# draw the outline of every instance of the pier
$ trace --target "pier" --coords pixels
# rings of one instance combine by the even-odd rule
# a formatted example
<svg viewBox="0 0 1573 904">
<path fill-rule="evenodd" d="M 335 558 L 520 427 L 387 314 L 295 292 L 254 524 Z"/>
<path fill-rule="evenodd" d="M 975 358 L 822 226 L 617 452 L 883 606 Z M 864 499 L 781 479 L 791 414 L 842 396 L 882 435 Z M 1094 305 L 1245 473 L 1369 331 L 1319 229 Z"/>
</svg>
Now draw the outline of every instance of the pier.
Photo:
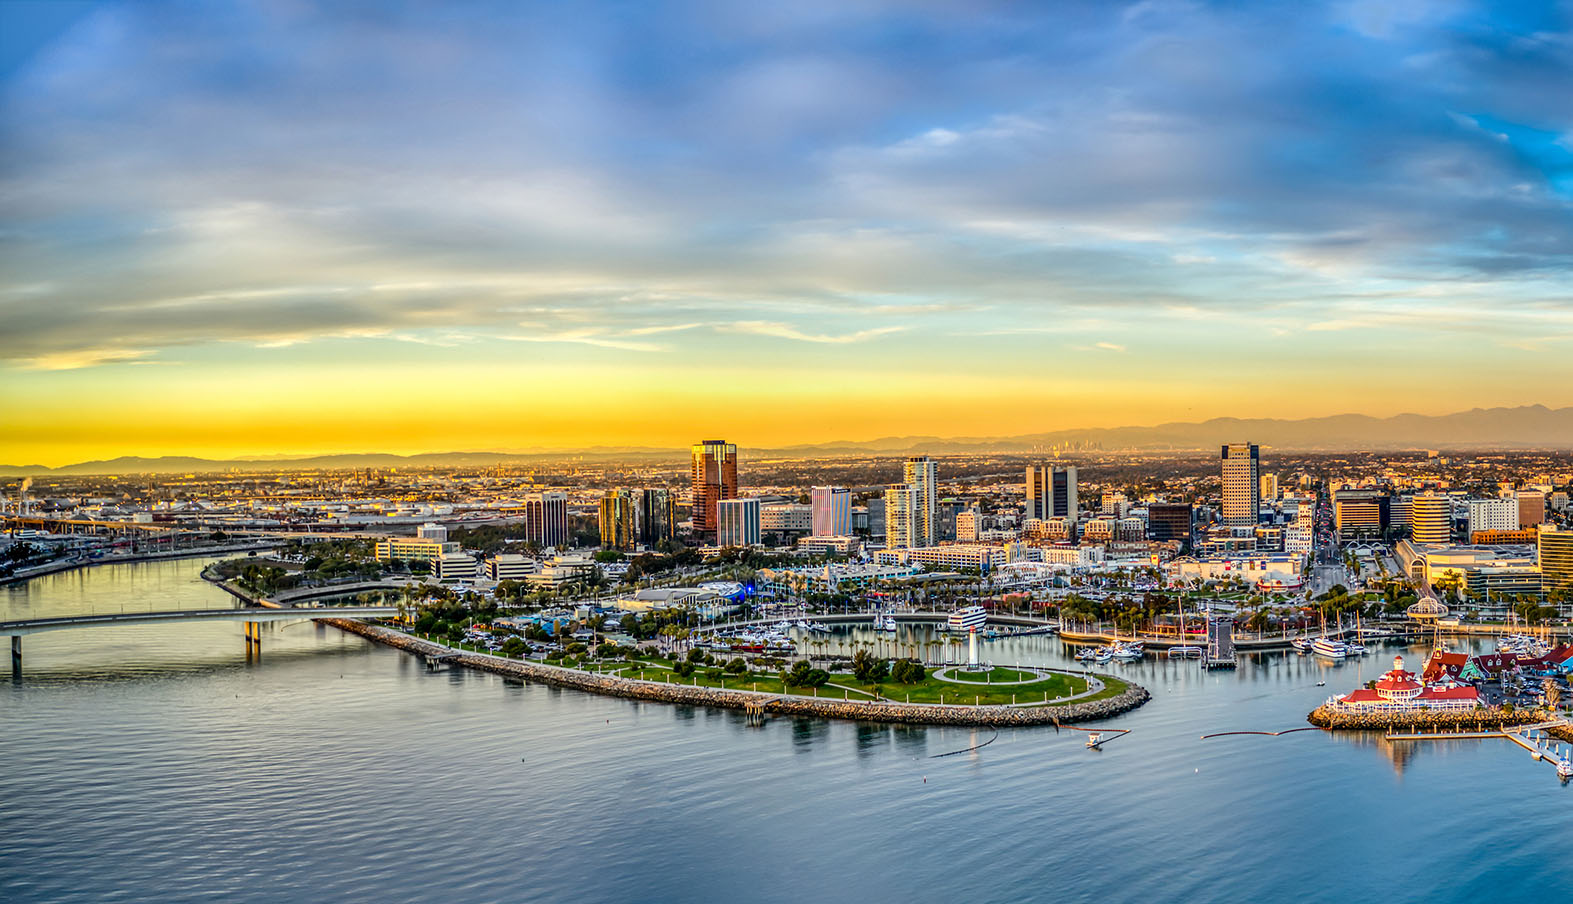
<svg viewBox="0 0 1573 904">
<path fill-rule="evenodd" d="M 1531 752 L 1535 760 L 1545 762 L 1557 768 L 1559 777 L 1565 777 L 1573 767 L 1573 760 L 1562 754 L 1560 744 L 1553 746 L 1545 741 L 1545 733 L 1549 730 L 1565 732 L 1573 728 L 1573 722 L 1557 719 L 1497 730 L 1416 732 L 1389 732 L 1384 736 L 1387 741 L 1425 741 L 1506 739 Z"/>
</svg>

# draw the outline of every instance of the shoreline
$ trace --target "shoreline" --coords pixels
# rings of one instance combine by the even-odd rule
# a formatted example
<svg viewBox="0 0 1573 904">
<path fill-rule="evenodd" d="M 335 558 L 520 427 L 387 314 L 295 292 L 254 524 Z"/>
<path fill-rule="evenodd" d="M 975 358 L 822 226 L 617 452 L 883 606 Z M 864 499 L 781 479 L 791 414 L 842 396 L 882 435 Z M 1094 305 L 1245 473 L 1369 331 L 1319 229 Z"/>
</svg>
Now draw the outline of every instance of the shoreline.
<svg viewBox="0 0 1573 904">
<path fill-rule="evenodd" d="M 86 569 L 105 565 L 128 564 L 140 562 L 214 556 L 219 556 L 229 553 L 253 552 L 277 547 L 276 541 L 239 546 L 143 553 L 126 556 L 107 557 L 85 561 L 50 564 L 24 574 L 14 574 L 0 578 L 0 585 L 22 583 L 32 579 L 79 569 Z"/>
<path fill-rule="evenodd" d="M 1152 698 L 1147 689 L 1128 681 L 1125 692 L 1102 700 L 1036 707 L 915 704 L 878 701 L 853 701 L 680 685 L 594 674 L 575 669 L 454 650 L 393 630 L 349 619 L 327 617 L 316 620 L 390 647 L 423 656 L 441 656 L 448 662 L 509 677 L 611 697 L 679 705 L 694 705 L 786 716 L 805 716 L 856 721 L 908 724 L 998 727 L 1056 725 L 1111 718 L 1139 707 Z"/>
</svg>

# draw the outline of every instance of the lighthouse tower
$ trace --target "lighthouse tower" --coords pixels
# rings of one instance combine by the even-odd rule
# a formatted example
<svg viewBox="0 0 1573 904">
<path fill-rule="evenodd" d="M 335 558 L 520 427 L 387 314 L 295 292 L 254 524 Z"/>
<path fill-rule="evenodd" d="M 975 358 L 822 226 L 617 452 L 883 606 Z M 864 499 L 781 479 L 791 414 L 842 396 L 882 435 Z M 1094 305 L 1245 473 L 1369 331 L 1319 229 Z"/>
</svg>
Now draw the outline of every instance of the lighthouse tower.
<svg viewBox="0 0 1573 904">
<path fill-rule="evenodd" d="M 977 630 L 975 626 L 969 629 L 968 660 L 968 670 L 973 671 L 977 670 L 978 661 L 977 648 Z"/>
</svg>

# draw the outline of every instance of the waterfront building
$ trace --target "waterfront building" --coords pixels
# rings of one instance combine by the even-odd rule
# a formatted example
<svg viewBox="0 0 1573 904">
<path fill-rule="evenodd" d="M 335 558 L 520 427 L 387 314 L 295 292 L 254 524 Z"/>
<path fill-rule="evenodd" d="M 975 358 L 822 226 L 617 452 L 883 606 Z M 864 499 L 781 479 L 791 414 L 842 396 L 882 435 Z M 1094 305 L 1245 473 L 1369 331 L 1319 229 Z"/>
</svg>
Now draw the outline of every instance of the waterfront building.
<svg viewBox="0 0 1573 904">
<path fill-rule="evenodd" d="M 1573 587 L 1573 529 L 1565 529 L 1543 524 L 1539 529 L 1536 549 L 1538 566 L 1541 572 L 1543 589 L 1548 592 Z"/>
<path fill-rule="evenodd" d="M 1479 691 L 1475 687 L 1446 684 L 1431 686 L 1424 684 L 1416 674 L 1405 670 L 1403 658 L 1399 656 L 1394 659 L 1394 668 L 1375 681 L 1371 688 L 1361 688 L 1334 699 L 1337 703 L 1363 711 L 1439 710 L 1444 711 L 1469 711 L 1481 706 Z"/>
<path fill-rule="evenodd" d="M 760 506 L 760 523 L 762 532 L 791 533 L 809 533 L 813 525 L 813 512 L 811 504 L 789 503 L 778 503 Z"/>
<path fill-rule="evenodd" d="M 439 582 L 462 581 L 473 581 L 481 574 L 476 560 L 471 556 L 462 552 L 447 552 L 432 560 L 432 577 Z"/>
<path fill-rule="evenodd" d="M 526 577 L 526 582 L 536 589 L 557 590 L 572 584 L 582 583 L 592 575 L 596 564 L 588 557 L 580 555 L 558 555 L 544 562 L 533 572 Z"/>
<path fill-rule="evenodd" d="M 1383 538 L 1390 525 L 1390 498 L 1386 491 L 1371 489 L 1340 489 L 1333 493 L 1335 531 L 1341 541 L 1369 538 Z"/>
<path fill-rule="evenodd" d="M 1519 490 L 1515 495 L 1517 501 L 1519 521 L 1518 525 L 1521 529 L 1534 528 L 1546 521 L 1546 496 L 1537 489 Z"/>
<path fill-rule="evenodd" d="M 723 548 L 752 546 L 761 543 L 761 508 L 758 498 L 720 499 L 717 504 L 717 545 Z"/>
<path fill-rule="evenodd" d="M 524 515 L 525 539 L 545 547 L 562 547 L 567 545 L 570 537 L 568 522 L 566 493 L 560 492 L 529 493 L 524 500 Z"/>
<path fill-rule="evenodd" d="M 693 531 L 698 534 L 712 534 L 718 529 L 718 502 L 736 498 L 738 493 L 737 446 L 721 440 L 707 440 L 691 448 L 691 494 Z"/>
<path fill-rule="evenodd" d="M 385 562 L 393 560 L 414 561 L 433 561 L 444 554 L 457 553 L 460 549 L 460 543 L 449 541 L 440 541 L 416 537 L 390 537 L 378 541 L 375 548 L 375 555 L 378 560 Z"/>
<path fill-rule="evenodd" d="M 1468 501 L 1468 532 L 1471 534 L 1488 531 L 1507 531 L 1516 530 L 1520 526 L 1518 500 L 1516 496 L 1487 499 L 1472 499 Z"/>
<path fill-rule="evenodd" d="M 955 544 L 951 545 L 887 549 L 875 553 L 875 560 L 880 564 L 919 564 L 949 568 L 966 568 L 980 571 L 1006 564 L 1008 558 L 1006 550 L 1000 546 L 972 544 Z"/>
<path fill-rule="evenodd" d="M 1179 541 L 1183 543 L 1191 543 L 1193 538 L 1194 518 L 1193 507 L 1187 503 L 1165 503 L 1155 502 L 1148 505 L 1147 527 L 1149 539 L 1157 541 Z"/>
<path fill-rule="evenodd" d="M 415 533 L 418 538 L 430 540 L 440 543 L 447 541 L 448 537 L 448 532 L 446 527 L 436 523 L 429 522 L 421 525 Z"/>
<path fill-rule="evenodd" d="M 1079 568 L 1093 567 L 1102 564 L 1106 558 L 1105 548 L 1101 546 L 1041 546 L 1036 560 L 1046 564 L 1067 565 Z"/>
<path fill-rule="evenodd" d="M 827 564 L 820 566 L 762 569 L 758 574 L 760 593 L 774 598 L 811 593 L 829 593 L 846 592 L 883 582 L 909 580 L 923 573 L 923 569 L 915 564 Z"/>
<path fill-rule="evenodd" d="M 1470 606 L 1488 618 L 1507 618 L 1513 596 L 1523 593 L 1538 593 L 1542 577 L 1533 546 L 1475 545 L 1415 546 L 1401 543 L 1400 554 L 1413 554 L 1417 559 L 1411 567 L 1411 575 L 1431 587 L 1456 587 L 1460 596 L 1470 601 Z"/>
<path fill-rule="evenodd" d="M 910 546 L 926 546 L 934 544 L 937 538 L 935 520 L 937 496 L 937 474 L 935 461 L 926 455 L 906 458 L 903 468 L 903 483 L 911 489 L 913 494 L 911 523 Z"/>
<path fill-rule="evenodd" d="M 884 535 L 888 546 L 892 548 L 904 548 L 922 545 L 917 542 L 918 537 L 917 494 L 913 487 L 906 484 L 897 484 L 887 487 L 884 497 L 885 521 Z"/>
<path fill-rule="evenodd" d="M 1447 496 L 1430 492 L 1415 495 L 1412 500 L 1411 515 L 1411 537 L 1414 542 L 1421 544 L 1449 544 L 1452 539 L 1452 500 Z"/>
<path fill-rule="evenodd" d="M 812 523 L 812 534 L 817 537 L 828 537 L 849 536 L 853 534 L 851 497 L 850 490 L 844 487 L 818 486 L 811 489 Z"/>
<path fill-rule="evenodd" d="M 486 576 L 493 581 L 502 581 L 506 580 L 521 581 L 525 580 L 538 569 L 535 561 L 523 555 L 515 554 L 498 554 L 486 559 Z"/>
<path fill-rule="evenodd" d="M 1303 576 L 1306 560 L 1305 555 L 1287 553 L 1223 555 L 1203 558 L 1182 557 L 1171 560 L 1165 567 L 1170 581 L 1185 581 L 1195 579 L 1207 581 L 1237 578 L 1255 585 L 1279 589 L 1300 587 L 1303 583 Z"/>
<path fill-rule="evenodd" d="M 1221 514 L 1222 523 L 1227 526 L 1252 526 L 1258 523 L 1260 506 L 1260 461 L 1259 448 L 1256 444 L 1243 443 L 1221 446 L 1222 497 Z"/>
</svg>

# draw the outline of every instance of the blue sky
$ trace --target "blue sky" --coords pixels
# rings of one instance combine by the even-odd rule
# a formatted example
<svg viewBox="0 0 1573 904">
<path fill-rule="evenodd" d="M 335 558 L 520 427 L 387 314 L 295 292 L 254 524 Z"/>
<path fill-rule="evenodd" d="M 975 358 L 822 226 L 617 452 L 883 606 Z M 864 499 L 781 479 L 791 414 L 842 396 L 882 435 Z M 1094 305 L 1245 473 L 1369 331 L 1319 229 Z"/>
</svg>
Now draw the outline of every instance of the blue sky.
<svg viewBox="0 0 1573 904">
<path fill-rule="evenodd" d="M 203 384 L 232 391 L 315 370 L 365 390 L 415 369 L 443 381 L 481 365 L 546 397 L 575 386 L 648 404 L 702 406 L 712 361 L 744 362 L 728 385 L 797 414 L 832 396 L 845 416 L 807 440 L 890 432 L 992 433 L 1221 415 L 1440 412 L 1484 404 L 1573 404 L 1573 14 L 1567 4 L 1380 3 L 737 3 L 335 4 L 0 4 L 0 386 L 43 409 Z M 899 410 L 905 388 L 935 393 L 936 404 Z M 717 419 L 704 411 L 669 427 L 674 436 Z M 551 430 L 568 437 L 589 422 L 566 421 Z M 763 415 L 737 429 L 770 432 Z"/>
</svg>

